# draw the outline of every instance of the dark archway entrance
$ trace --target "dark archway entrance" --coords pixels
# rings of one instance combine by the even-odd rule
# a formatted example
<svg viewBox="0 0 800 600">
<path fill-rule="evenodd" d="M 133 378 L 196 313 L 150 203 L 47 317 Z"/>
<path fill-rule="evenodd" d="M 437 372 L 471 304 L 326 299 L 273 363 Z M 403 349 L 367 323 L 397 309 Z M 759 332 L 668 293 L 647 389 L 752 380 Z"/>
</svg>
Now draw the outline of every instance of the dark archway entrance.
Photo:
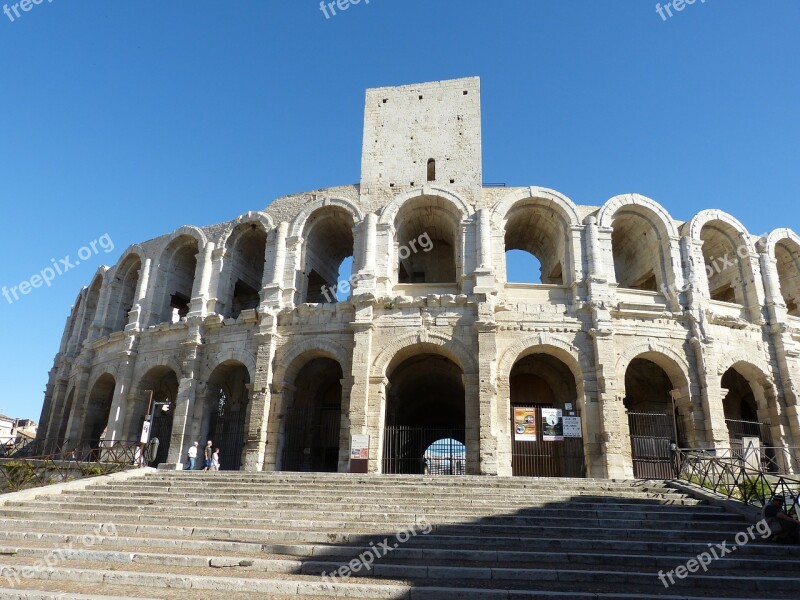
<svg viewBox="0 0 800 600">
<path fill-rule="evenodd" d="M 105 432 L 113 400 L 116 383 L 114 377 L 109 374 L 104 374 L 96 381 L 88 398 L 86 413 L 80 438 L 83 443 L 88 443 L 93 450 L 99 447 L 99 443 Z"/>
<path fill-rule="evenodd" d="M 329 358 L 316 358 L 304 365 L 295 379 L 295 389 L 284 422 L 284 439 L 280 470 L 287 471 L 312 472 L 337 472 L 339 467 L 342 388 L 343 371 L 338 362 Z"/>
<path fill-rule="evenodd" d="M 674 474 L 674 468 L 672 444 L 687 448 L 688 444 L 681 423 L 681 419 L 674 405 L 672 394 L 675 387 L 666 371 L 653 361 L 643 358 L 635 358 L 630 362 L 625 375 L 625 392 L 624 405 L 628 417 L 634 477 L 640 478 L 671 478 Z"/>
<path fill-rule="evenodd" d="M 240 470 L 245 441 L 247 410 L 249 399 L 249 390 L 250 376 L 247 368 L 241 362 L 229 361 L 218 366 L 209 377 L 205 410 L 207 416 L 204 420 L 206 435 L 201 437 L 201 454 L 204 439 L 212 441 L 212 448 L 220 448 L 220 470 Z M 202 453 L 197 460 L 202 461 Z"/>
<path fill-rule="evenodd" d="M 575 378 L 570 368 L 555 356 L 539 353 L 529 355 L 517 361 L 510 373 L 512 436 L 512 474 L 517 476 L 585 477 L 586 472 L 582 437 L 569 437 L 564 435 L 563 420 L 560 431 L 556 422 L 554 430 L 545 429 L 545 422 L 548 417 L 579 417 L 578 396 Z"/>
<path fill-rule="evenodd" d="M 769 423 L 759 419 L 757 402 L 751 386 L 747 379 L 735 368 L 730 368 L 724 374 L 721 381 L 723 390 L 727 390 L 723 403 L 724 414 L 731 444 L 733 448 L 742 448 L 742 438 L 758 438 L 761 446 L 773 446 Z"/>
<path fill-rule="evenodd" d="M 390 474 L 421 474 L 433 471 L 441 466 L 442 474 L 464 474 L 466 469 L 465 396 L 462 370 L 448 358 L 434 354 L 420 354 L 407 359 L 397 366 L 390 374 L 386 410 L 383 456 L 383 472 Z"/>
<path fill-rule="evenodd" d="M 138 412 L 136 420 L 136 431 L 141 431 L 143 421 L 150 418 L 145 413 L 152 391 L 152 400 L 156 405 L 154 422 L 151 430 L 150 439 L 158 438 L 159 442 L 158 450 L 154 459 L 148 464 L 155 466 L 167 462 L 171 439 L 173 421 L 178 389 L 178 378 L 176 374 L 170 367 L 160 366 L 149 370 L 140 382 L 138 395 L 141 399 L 138 403 Z M 163 406 L 168 406 L 167 410 L 163 410 Z"/>
</svg>

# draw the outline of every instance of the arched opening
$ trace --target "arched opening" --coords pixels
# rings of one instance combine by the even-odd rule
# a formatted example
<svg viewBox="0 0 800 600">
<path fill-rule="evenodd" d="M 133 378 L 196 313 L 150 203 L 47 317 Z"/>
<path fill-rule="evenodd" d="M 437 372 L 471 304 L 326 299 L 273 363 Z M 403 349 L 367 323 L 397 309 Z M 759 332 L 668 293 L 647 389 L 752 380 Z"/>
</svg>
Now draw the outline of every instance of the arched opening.
<svg viewBox="0 0 800 600">
<path fill-rule="evenodd" d="M 140 381 L 137 390 L 137 397 L 135 401 L 135 412 L 131 419 L 133 430 L 129 432 L 134 440 L 140 431 L 141 433 L 143 422 L 151 416 L 147 414 L 151 391 L 154 411 L 154 421 L 151 428 L 150 439 L 158 438 L 159 444 L 155 459 L 150 465 L 155 466 L 167 462 L 172 434 L 172 428 L 179 384 L 178 377 L 174 370 L 165 366 L 151 368 Z"/>
<path fill-rule="evenodd" d="M 625 391 L 624 404 L 628 418 L 634 476 L 638 478 L 667 478 L 673 476 L 672 444 L 686 448 L 688 444 L 682 417 L 673 399 L 674 392 L 678 387 L 664 368 L 648 358 L 638 357 L 631 361 L 625 373 Z"/>
<path fill-rule="evenodd" d="M 96 316 L 102 285 L 102 277 L 98 275 L 93 281 L 86 294 L 83 315 L 77 333 L 78 337 L 76 343 L 75 350 L 79 353 L 85 340 L 88 338 L 91 326 Z"/>
<path fill-rule="evenodd" d="M 106 373 L 96 381 L 89 395 L 80 438 L 81 442 L 85 445 L 87 443 L 92 450 L 99 448 L 101 440 L 103 440 L 109 418 L 116 385 L 115 377 Z"/>
<path fill-rule="evenodd" d="M 396 238 L 397 278 L 398 283 L 438 283 L 453 284 L 458 282 L 461 273 L 460 228 L 461 216 L 450 203 L 436 198 L 423 196 L 407 202 L 402 206 L 395 219 Z"/>
<path fill-rule="evenodd" d="M 742 305 L 746 305 L 745 274 L 741 259 L 737 251 L 744 247 L 738 234 L 731 226 L 719 221 L 715 221 L 705 224 L 701 231 L 702 249 L 711 300 Z"/>
<path fill-rule="evenodd" d="M 201 430 L 204 434 L 200 436 L 201 446 L 204 446 L 203 439 L 212 441 L 212 447 L 220 450 L 220 470 L 240 470 L 246 438 L 246 424 L 249 399 L 249 390 L 250 376 L 247 367 L 236 361 L 228 361 L 219 365 L 212 373 L 208 381 Z M 197 458 L 202 462 L 202 454 Z"/>
<path fill-rule="evenodd" d="M 581 431 L 580 426 L 574 419 L 580 417 L 576 379 L 569 367 L 555 356 L 542 353 L 534 353 L 519 359 L 510 372 L 510 388 L 512 431 L 512 474 L 517 476 L 584 477 L 586 473 L 582 435 L 575 438 L 575 430 Z"/>
<path fill-rule="evenodd" d="M 340 429 L 342 406 L 342 383 L 343 373 L 340 363 L 330 358 L 320 357 L 308 361 L 299 371 L 293 383 L 294 387 L 293 393 L 286 399 L 289 404 L 284 420 L 281 470 L 286 471 L 313 472 L 337 472 L 339 468 L 340 448 Z"/>
<path fill-rule="evenodd" d="M 462 475 L 466 474 L 466 446 L 461 442 L 451 438 L 443 438 L 433 442 L 426 448 L 423 456 L 424 474 L 437 475 Z"/>
<path fill-rule="evenodd" d="M 788 239 L 778 242 L 775 248 L 775 254 L 781 294 L 790 316 L 800 317 L 800 245 Z"/>
<path fill-rule="evenodd" d="M 434 159 L 429 159 L 427 162 L 427 182 L 434 182 L 436 179 L 436 163 Z"/>
<path fill-rule="evenodd" d="M 227 293 L 224 299 L 223 310 L 225 317 L 237 319 L 243 310 L 256 310 L 260 304 L 264 273 L 267 233 L 259 223 L 246 223 L 238 226 L 231 234 L 226 244 L 226 248 L 229 254 L 228 275 L 229 283 Z"/>
<path fill-rule="evenodd" d="M 434 442 L 446 439 L 449 452 L 466 444 L 465 390 L 462 369 L 448 358 L 438 354 L 422 353 L 404 360 L 390 371 L 386 403 L 383 461 L 383 473 L 424 474 L 426 469 L 425 454 Z M 465 470 L 457 463 L 461 459 L 453 454 L 453 474 L 463 474 Z"/>
<path fill-rule="evenodd" d="M 761 446 L 772 446 L 769 418 L 765 418 L 763 422 L 759 417 L 758 404 L 750 382 L 735 368 L 730 368 L 723 375 L 721 383 L 725 396 L 723 400 L 723 410 L 732 447 L 742 447 L 742 438 L 759 438 Z"/>
<path fill-rule="evenodd" d="M 619 287 L 645 291 L 658 292 L 665 285 L 665 267 L 667 257 L 664 248 L 664 237 L 656 226 L 655 217 L 643 212 L 637 212 L 626 207 L 621 209 L 615 214 L 612 225 L 612 251 L 616 281 Z"/>
<path fill-rule="evenodd" d="M 336 303 L 343 294 L 349 294 L 355 282 L 351 279 L 347 281 L 340 281 L 339 277 L 343 262 L 354 254 L 353 217 L 349 212 L 339 207 L 329 206 L 315 211 L 309 218 L 304 230 L 303 286 L 299 289 L 304 290 L 303 301 L 309 303 Z"/>
<path fill-rule="evenodd" d="M 138 255 L 130 255 L 116 270 L 113 285 L 113 294 L 109 311 L 111 332 L 123 331 L 128 322 L 128 316 L 134 304 L 142 263 Z"/>
<path fill-rule="evenodd" d="M 564 285 L 564 265 L 568 263 L 568 243 L 566 226 L 556 211 L 546 206 L 522 202 L 508 213 L 505 234 L 506 268 L 508 282 L 554 285 Z"/>
<path fill-rule="evenodd" d="M 154 324 L 162 322 L 175 322 L 188 316 L 197 266 L 197 256 L 199 252 L 199 246 L 197 241 L 194 237 L 187 235 L 181 235 L 172 241 L 167 247 L 162 255 L 159 267 L 159 282 L 154 289 L 161 292 L 159 308 L 156 314 Z"/>
</svg>

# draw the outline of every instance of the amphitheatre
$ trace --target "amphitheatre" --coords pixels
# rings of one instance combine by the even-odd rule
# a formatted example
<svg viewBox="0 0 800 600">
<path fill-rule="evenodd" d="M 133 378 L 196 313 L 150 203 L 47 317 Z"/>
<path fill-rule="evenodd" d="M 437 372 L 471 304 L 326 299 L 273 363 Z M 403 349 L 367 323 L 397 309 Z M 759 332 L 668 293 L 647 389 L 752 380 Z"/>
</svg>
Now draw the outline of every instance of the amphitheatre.
<svg viewBox="0 0 800 600">
<path fill-rule="evenodd" d="M 657 477 L 674 447 L 729 450 L 754 437 L 764 447 L 800 446 L 800 236 L 785 228 L 754 236 L 733 216 L 716 209 L 702 210 L 682 223 L 657 201 L 634 193 L 615 196 L 599 206 L 579 205 L 552 189 L 484 184 L 482 170 L 480 81 L 470 78 L 367 90 L 360 183 L 289 195 L 219 225 L 186 226 L 128 248 L 115 266 L 100 268 L 76 299 L 49 377 L 38 437 L 49 442 L 100 445 L 139 439 L 151 398 L 168 410 L 157 410 L 151 433 L 161 441 L 153 462 L 161 469 L 181 469 L 190 444 L 209 439 L 221 448 L 224 470 L 342 472 L 358 467 L 375 474 L 419 473 L 445 461 L 452 474 L 612 478 Z M 508 283 L 506 256 L 511 250 L 531 253 L 542 267 L 527 283 Z M 351 277 L 340 283 L 342 263 L 352 259 Z M 447 461 L 430 447 L 447 445 Z"/>
</svg>

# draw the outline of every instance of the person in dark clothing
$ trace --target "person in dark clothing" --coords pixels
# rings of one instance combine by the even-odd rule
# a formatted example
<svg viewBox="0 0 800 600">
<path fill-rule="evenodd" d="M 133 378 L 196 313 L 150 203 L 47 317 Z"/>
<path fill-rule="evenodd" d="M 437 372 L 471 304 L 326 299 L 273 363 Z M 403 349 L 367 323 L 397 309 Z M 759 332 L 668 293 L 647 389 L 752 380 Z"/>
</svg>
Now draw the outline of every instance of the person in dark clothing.
<svg viewBox="0 0 800 600">
<path fill-rule="evenodd" d="M 780 495 L 776 495 L 772 499 L 770 504 L 765 507 L 764 512 L 764 516 L 773 534 L 771 539 L 775 541 L 800 543 L 800 522 L 788 515 L 784 509 L 785 497 Z"/>
</svg>

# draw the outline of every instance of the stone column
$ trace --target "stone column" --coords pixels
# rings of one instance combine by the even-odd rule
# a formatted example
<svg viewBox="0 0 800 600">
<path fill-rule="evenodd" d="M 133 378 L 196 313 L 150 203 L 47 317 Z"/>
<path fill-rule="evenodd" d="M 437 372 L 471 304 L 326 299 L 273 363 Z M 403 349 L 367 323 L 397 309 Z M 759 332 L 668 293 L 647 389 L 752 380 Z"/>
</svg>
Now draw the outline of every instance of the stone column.
<svg viewBox="0 0 800 600">
<path fill-rule="evenodd" d="M 480 389 L 480 376 L 475 373 L 467 373 L 462 376 L 465 392 L 465 419 L 466 473 L 474 475 L 485 474 L 493 474 L 497 471 L 496 456 L 496 440 L 490 439 L 493 433 L 491 425 L 492 417 L 487 407 L 481 406 Z M 481 456 L 485 445 L 487 450 L 487 457 Z M 488 469 L 490 473 L 483 473 L 484 466 Z"/>
<path fill-rule="evenodd" d="M 288 226 L 287 222 L 282 222 L 270 233 L 265 255 L 264 289 L 262 295 L 262 307 L 267 308 L 283 308 L 283 296 L 286 259 L 286 245 Z"/>
<path fill-rule="evenodd" d="M 497 325 L 494 320 L 494 309 L 492 301 L 479 306 L 479 320 L 475 323 L 478 347 L 478 370 L 473 383 L 476 388 L 477 411 L 475 423 L 479 423 L 479 473 L 486 475 L 511 475 L 511 467 L 510 456 L 507 464 L 501 463 L 499 453 L 499 440 L 508 428 L 501 425 L 504 421 L 500 414 L 511 409 L 504 407 L 506 411 L 498 411 L 497 366 L 498 351 L 497 346 Z M 471 424 L 468 416 L 467 425 Z"/>
<path fill-rule="evenodd" d="M 247 421 L 247 434 L 243 467 L 247 471 L 262 471 L 265 467 L 267 444 L 275 441 L 268 438 L 269 415 L 272 402 L 270 387 L 272 383 L 273 375 L 272 367 L 277 345 L 277 334 L 274 329 L 270 333 L 258 334 L 257 338 L 259 343 L 256 364 L 256 372 L 249 404 L 249 417 Z M 274 326 L 276 321 L 274 316 L 264 315 L 264 319 L 271 320 Z"/>
<path fill-rule="evenodd" d="M 207 302 L 207 314 L 220 314 L 229 315 L 231 308 L 230 304 L 232 296 L 233 288 L 232 274 L 229 265 L 231 254 L 226 247 L 222 246 L 215 249 L 212 253 L 212 263 Z"/>
<path fill-rule="evenodd" d="M 164 469 L 179 469 L 183 467 L 183 462 L 189 443 L 196 441 L 195 425 L 193 419 L 200 383 L 198 379 L 201 363 L 200 326 L 190 319 L 190 330 L 188 338 L 184 345 L 187 354 L 183 362 L 183 377 L 179 374 L 180 379 L 173 419 L 167 463 L 159 466 Z"/>
<path fill-rule="evenodd" d="M 88 403 L 88 389 L 90 370 L 89 365 L 89 359 L 77 367 L 77 377 L 74 397 L 65 437 L 65 443 L 76 443 L 80 441 L 81 436 Z"/>
<path fill-rule="evenodd" d="M 707 447 L 717 449 L 725 449 L 730 448 L 730 438 L 725 420 L 723 402 L 726 392 L 722 387 L 721 383 L 723 372 L 710 345 L 701 343 L 697 338 L 691 338 L 690 342 L 694 350 L 701 386 L 700 394 L 703 406 L 705 429 L 705 438 Z"/>
<path fill-rule="evenodd" d="M 363 266 L 359 274 L 359 280 L 353 295 L 365 293 L 374 293 L 376 290 L 376 263 L 377 241 L 377 217 L 373 212 L 366 215 L 363 225 Z"/>
<path fill-rule="evenodd" d="M 106 430 L 106 440 L 113 442 L 124 438 L 125 434 L 128 396 L 132 392 L 134 372 L 137 354 L 134 350 L 123 353 L 123 362 L 118 373 L 117 386 L 115 390 Z"/>
<path fill-rule="evenodd" d="M 107 315 L 111 299 L 114 292 L 114 287 L 113 282 L 108 279 L 108 270 L 103 276 L 103 280 L 94 317 L 90 327 L 89 340 L 99 339 L 110 333 L 110 327 L 107 326 Z"/>
<path fill-rule="evenodd" d="M 477 267 L 475 271 L 475 284 L 474 293 L 483 294 L 492 294 L 497 292 L 497 288 L 492 265 L 491 223 L 489 209 L 483 208 L 477 212 L 477 236 L 478 240 L 477 249 Z"/>
<path fill-rule="evenodd" d="M 382 434 L 381 415 L 382 409 L 378 398 L 370 395 L 370 369 L 372 362 L 372 341 L 374 329 L 372 306 L 367 304 L 356 307 L 356 320 L 351 324 L 354 340 L 351 368 L 349 376 L 350 393 L 346 408 L 342 407 L 347 416 L 347 422 L 349 426 L 349 434 L 370 434 L 369 472 L 379 472 L 381 456 L 381 449 L 378 445 Z M 349 436 L 347 442 L 349 450 Z"/>
<path fill-rule="evenodd" d="M 351 376 L 345 375 L 340 381 L 342 390 L 339 449 L 338 472 L 345 473 L 349 471 L 351 434 L 350 411 L 350 401 L 353 381 Z"/>
<path fill-rule="evenodd" d="M 207 315 L 207 306 L 211 279 L 213 271 L 213 256 L 215 245 L 213 242 L 207 242 L 205 246 L 202 250 L 202 259 L 197 261 L 197 265 L 195 273 L 195 281 L 189 316 L 204 317 Z"/>
<path fill-rule="evenodd" d="M 153 264 L 151 258 L 146 258 L 141 269 L 132 309 L 129 314 L 128 321 L 124 331 L 137 331 L 142 329 L 148 325 L 152 320 L 152 297 L 148 301 L 149 283 Z"/>
</svg>

